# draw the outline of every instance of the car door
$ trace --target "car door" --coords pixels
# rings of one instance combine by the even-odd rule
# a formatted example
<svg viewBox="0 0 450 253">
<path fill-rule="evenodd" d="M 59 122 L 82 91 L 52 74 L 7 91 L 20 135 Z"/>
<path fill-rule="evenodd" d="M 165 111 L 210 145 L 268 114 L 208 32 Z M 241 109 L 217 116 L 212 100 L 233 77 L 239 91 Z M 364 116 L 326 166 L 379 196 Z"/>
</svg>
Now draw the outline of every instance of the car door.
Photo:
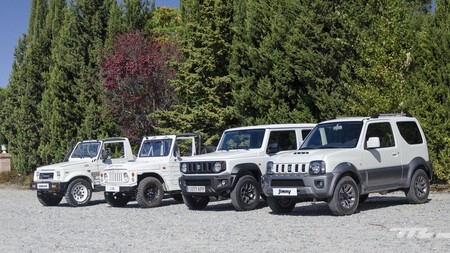
<svg viewBox="0 0 450 253">
<path fill-rule="evenodd" d="M 392 130 L 392 124 L 388 121 L 377 122 L 369 123 L 366 129 L 365 142 L 366 142 L 372 137 L 378 137 L 380 141 L 380 146 L 376 148 L 365 149 L 363 153 L 362 166 L 364 170 L 367 181 L 367 190 L 371 191 L 376 190 L 386 190 L 394 188 L 399 185 L 402 175 L 402 171 L 400 151 L 395 137 Z"/>
</svg>

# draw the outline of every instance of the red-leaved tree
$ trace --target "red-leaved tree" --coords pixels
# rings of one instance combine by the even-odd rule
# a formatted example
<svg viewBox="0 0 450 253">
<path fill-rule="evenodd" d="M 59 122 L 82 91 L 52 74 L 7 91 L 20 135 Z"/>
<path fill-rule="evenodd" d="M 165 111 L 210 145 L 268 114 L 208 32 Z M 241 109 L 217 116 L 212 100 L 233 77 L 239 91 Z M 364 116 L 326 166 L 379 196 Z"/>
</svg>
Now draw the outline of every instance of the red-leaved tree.
<svg viewBox="0 0 450 253">
<path fill-rule="evenodd" d="M 175 43 L 146 38 L 141 32 L 135 31 L 129 33 L 117 36 L 113 48 L 109 53 L 105 53 L 105 56 L 100 63 L 101 69 L 104 79 L 103 85 L 107 90 L 106 104 L 109 106 L 109 110 L 116 120 L 123 128 L 124 134 L 135 141 L 145 135 L 150 135 L 155 134 L 154 125 L 156 120 L 149 116 L 153 111 L 166 109 L 176 101 L 175 94 L 168 81 L 174 77 L 176 71 L 167 63 L 177 60 L 179 55 L 178 50 Z"/>
</svg>

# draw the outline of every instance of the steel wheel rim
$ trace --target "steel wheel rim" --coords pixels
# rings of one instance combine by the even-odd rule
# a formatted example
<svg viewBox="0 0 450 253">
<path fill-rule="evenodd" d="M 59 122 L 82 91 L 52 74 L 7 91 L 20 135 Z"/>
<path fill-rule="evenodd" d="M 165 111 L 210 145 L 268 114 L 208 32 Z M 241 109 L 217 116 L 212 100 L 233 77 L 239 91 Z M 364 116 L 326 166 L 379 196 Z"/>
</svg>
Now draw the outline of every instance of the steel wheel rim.
<svg viewBox="0 0 450 253">
<path fill-rule="evenodd" d="M 418 176 L 420 177 L 417 177 L 414 183 L 415 183 L 415 190 L 417 197 L 421 197 L 420 198 L 425 196 L 427 192 L 427 184 L 426 179 L 422 176 Z"/>
<path fill-rule="evenodd" d="M 156 188 L 156 185 L 151 185 L 153 186 L 146 187 L 144 196 L 145 196 L 146 199 L 151 202 L 156 200 L 159 194 L 159 190 L 157 186 Z"/>
<path fill-rule="evenodd" d="M 244 203 L 249 204 L 253 203 L 255 201 L 256 197 L 256 189 L 253 184 L 249 183 L 246 184 L 245 183 L 241 189 L 241 198 Z"/>
<path fill-rule="evenodd" d="M 347 209 L 350 209 L 355 204 L 356 196 L 354 187 L 350 184 L 347 183 L 342 186 L 339 191 L 339 200 L 341 204 L 341 206 Z"/>
<path fill-rule="evenodd" d="M 88 191 L 87 187 L 80 183 L 81 184 L 78 184 L 72 188 L 72 195 L 74 199 L 78 202 L 82 202 L 86 200 L 88 197 Z"/>
</svg>

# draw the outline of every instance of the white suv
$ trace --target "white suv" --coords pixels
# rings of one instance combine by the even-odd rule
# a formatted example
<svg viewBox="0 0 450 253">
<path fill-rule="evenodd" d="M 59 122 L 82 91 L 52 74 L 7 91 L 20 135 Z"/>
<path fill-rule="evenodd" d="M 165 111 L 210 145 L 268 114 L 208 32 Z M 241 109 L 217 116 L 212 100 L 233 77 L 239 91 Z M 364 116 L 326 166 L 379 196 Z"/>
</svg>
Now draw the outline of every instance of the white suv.
<svg viewBox="0 0 450 253">
<path fill-rule="evenodd" d="M 336 119 L 323 122 L 317 125 L 304 142 L 299 150 L 274 156 L 267 164 L 266 173 L 262 178 L 262 188 L 270 208 L 276 213 L 286 213 L 292 211 L 297 201 L 314 200 L 327 201 L 332 212 L 336 215 L 348 215 L 354 213 L 359 203 L 365 201 L 370 193 L 378 192 L 382 193 L 400 190 L 404 191 L 410 203 L 425 203 L 428 197 L 433 171 L 429 158 L 425 136 L 417 119 L 405 114 L 386 114 L 367 117 L 356 117 Z"/>
</svg>

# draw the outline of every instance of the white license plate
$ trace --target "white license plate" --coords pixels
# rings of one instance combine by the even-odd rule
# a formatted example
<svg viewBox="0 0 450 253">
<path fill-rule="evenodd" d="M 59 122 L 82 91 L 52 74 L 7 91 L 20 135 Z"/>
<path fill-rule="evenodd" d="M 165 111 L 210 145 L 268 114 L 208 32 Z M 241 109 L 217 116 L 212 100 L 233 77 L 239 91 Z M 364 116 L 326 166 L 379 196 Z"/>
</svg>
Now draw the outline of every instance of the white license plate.
<svg viewBox="0 0 450 253">
<path fill-rule="evenodd" d="M 273 195 L 276 196 L 297 196 L 297 192 L 296 188 L 273 188 Z"/>
<path fill-rule="evenodd" d="M 119 192 L 120 188 L 119 186 L 106 186 L 105 189 L 106 192 Z"/>
<path fill-rule="evenodd" d="M 49 184 L 47 183 L 38 183 L 37 185 L 37 189 L 49 189 Z"/>
<path fill-rule="evenodd" d="M 204 192 L 205 192 L 205 186 L 187 186 L 187 192 L 195 193 Z"/>
</svg>

